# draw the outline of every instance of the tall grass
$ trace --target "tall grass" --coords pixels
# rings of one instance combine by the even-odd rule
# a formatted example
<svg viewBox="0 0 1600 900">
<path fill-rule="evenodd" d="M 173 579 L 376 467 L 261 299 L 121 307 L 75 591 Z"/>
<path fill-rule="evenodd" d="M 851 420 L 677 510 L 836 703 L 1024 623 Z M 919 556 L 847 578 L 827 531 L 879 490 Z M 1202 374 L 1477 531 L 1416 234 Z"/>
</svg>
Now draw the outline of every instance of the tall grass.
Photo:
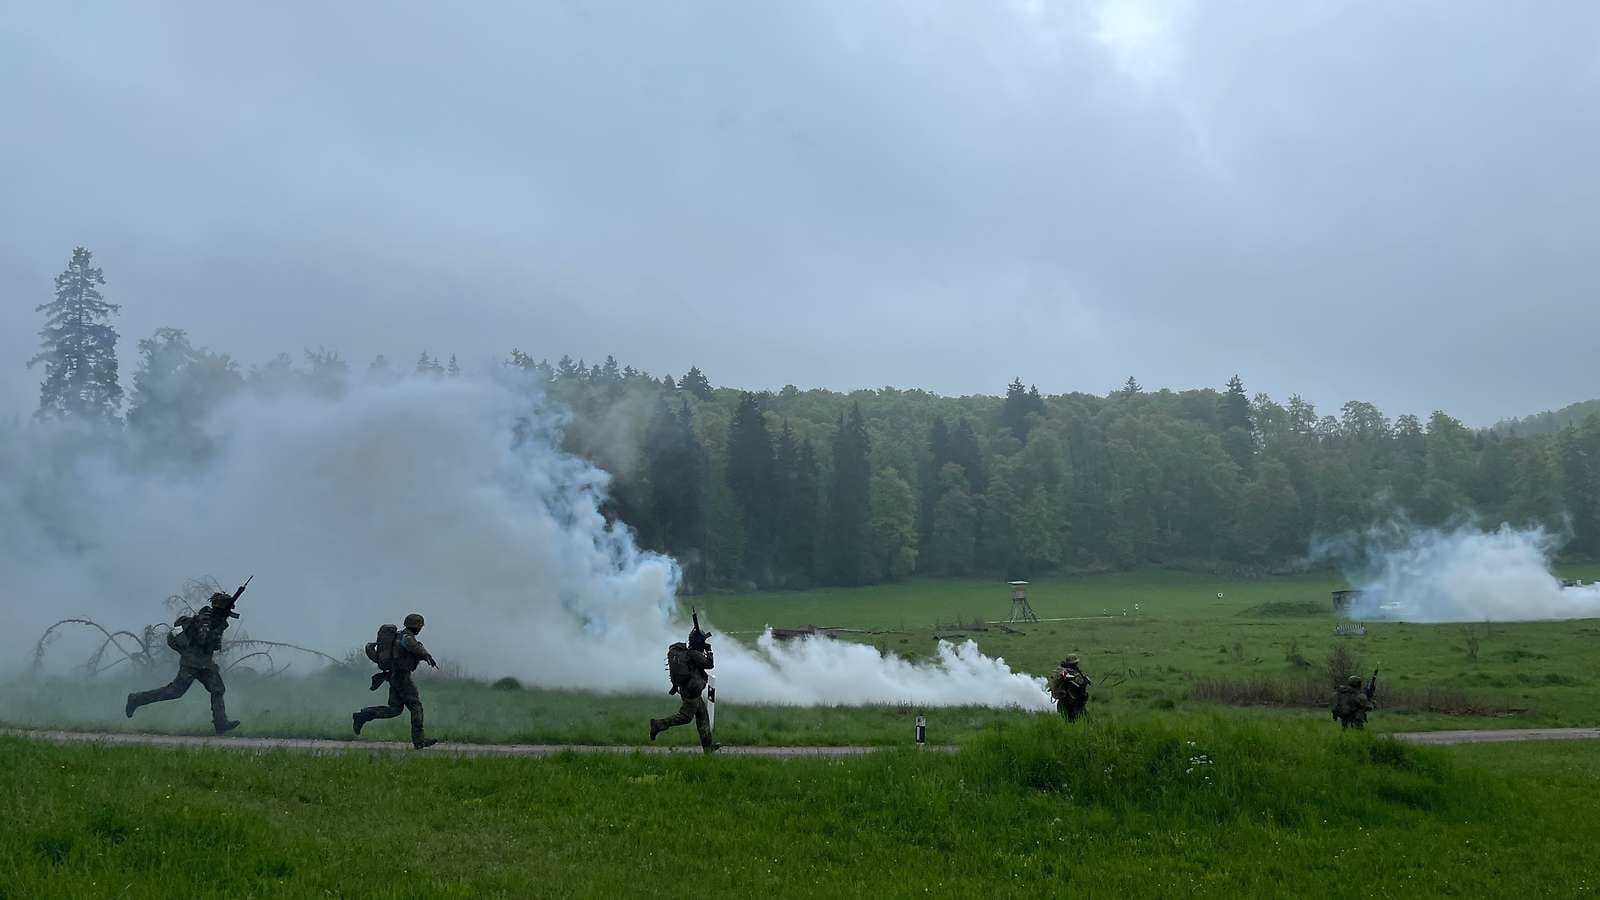
<svg viewBox="0 0 1600 900">
<path fill-rule="evenodd" d="M 1503 895 L 1512 892 L 1573 896 L 1589 877 L 1588 853 L 1600 832 L 1582 797 L 1593 797 L 1594 767 L 1542 766 L 1537 779 L 1518 780 L 1515 768 L 1548 748 L 1498 758 L 1494 769 L 1456 765 L 1449 749 L 1405 746 L 1376 736 L 1289 724 L 1180 716 L 1144 721 L 1066 724 L 1045 717 L 988 732 L 958 754 L 898 751 L 844 760 L 565 755 L 544 759 L 454 759 L 422 754 L 321 757 L 51 745 L 1 738 L 0 828 L 0 897 L 316 896 L 381 897 L 666 896 L 1060 896 Z"/>
</svg>

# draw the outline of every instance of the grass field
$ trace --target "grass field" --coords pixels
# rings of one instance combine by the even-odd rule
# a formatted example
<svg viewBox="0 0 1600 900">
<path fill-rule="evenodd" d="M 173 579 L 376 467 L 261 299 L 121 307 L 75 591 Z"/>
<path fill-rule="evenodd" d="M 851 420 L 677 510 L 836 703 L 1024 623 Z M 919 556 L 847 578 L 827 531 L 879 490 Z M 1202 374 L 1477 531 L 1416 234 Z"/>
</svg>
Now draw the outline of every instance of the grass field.
<svg viewBox="0 0 1600 900">
<path fill-rule="evenodd" d="M 1290 682 L 1308 678 L 1326 682 L 1328 654 L 1338 645 L 1360 658 L 1365 673 L 1382 664 L 1376 729 L 1409 730 L 1443 727 L 1508 727 L 1600 724 L 1600 620 L 1462 625 L 1422 625 L 1368 622 L 1364 637 L 1336 637 L 1330 591 L 1343 585 L 1329 574 L 1242 580 L 1158 571 L 1054 579 L 1029 585 L 1029 601 L 1041 619 L 1070 619 L 1018 626 L 1022 634 L 966 629 L 955 623 L 1003 619 L 1010 607 L 1005 585 L 988 581 L 939 580 L 869 588 L 713 597 L 702 604 L 719 626 L 732 631 L 758 631 L 766 625 L 886 629 L 895 632 L 857 637 L 909 657 L 931 654 L 935 621 L 946 623 L 939 633 L 964 634 L 1019 669 L 1044 674 L 1068 651 L 1081 654 L 1086 670 L 1100 681 L 1122 677 L 1120 688 L 1094 693 L 1100 713 L 1188 705 L 1196 679 Z M 1463 693 L 1477 714 L 1444 714 L 1385 703 L 1385 694 L 1417 694 L 1431 688 Z M 1600 567 L 1564 568 L 1563 576 L 1596 580 Z M 1476 658 L 1468 654 L 1469 639 L 1477 642 Z"/>
<path fill-rule="evenodd" d="M 0 829 L 0 897 L 205 897 L 842 896 L 1444 896 L 1587 896 L 1598 887 L 1592 853 L 1600 834 L 1592 803 L 1600 787 L 1600 748 L 1591 743 L 1424 749 L 1305 723 L 1271 723 L 1229 716 L 1167 713 L 1070 729 L 1049 717 L 1027 719 L 972 740 L 959 755 L 901 751 L 845 760 L 566 755 L 545 759 L 476 759 L 381 754 L 328 757 L 52 745 L 1 738 Z"/>
<path fill-rule="evenodd" d="M 1040 617 L 1071 619 L 1019 626 L 1018 635 L 959 624 L 1002 618 L 1010 606 L 1005 586 L 986 580 L 937 580 L 855 589 L 698 597 L 723 640 L 751 641 L 764 626 L 835 626 L 883 632 L 848 636 L 915 659 L 930 656 L 938 635 L 963 635 L 1022 670 L 1043 674 L 1066 652 L 1077 652 L 1101 686 L 1094 690 L 1091 715 L 1111 722 L 1153 711 L 1213 708 L 1196 697 L 1199 684 L 1256 691 L 1310 684 L 1309 701 L 1286 705 L 1239 705 L 1234 716 L 1326 722 L 1327 656 L 1337 646 L 1362 659 L 1363 672 L 1382 663 L 1375 730 L 1593 725 L 1600 721 L 1600 620 L 1470 625 L 1477 656 L 1469 655 L 1467 626 L 1369 623 L 1362 637 L 1336 637 L 1328 592 L 1339 584 L 1327 575 L 1239 580 L 1160 571 L 1056 579 L 1030 585 L 1030 601 Z M 494 690 L 484 682 L 438 678 L 426 670 L 420 674 L 431 734 L 460 741 L 630 744 L 645 741 L 647 719 L 673 711 L 667 695 L 609 696 L 532 689 Z M 60 679 L 14 680 L 0 684 L 0 722 L 10 725 L 202 733 L 208 724 L 204 694 L 197 685 L 184 700 L 144 708 L 132 722 L 121 717 L 122 694 L 169 678 L 163 671 L 137 681 L 105 675 L 88 684 Z M 229 677 L 229 710 L 245 722 L 240 734 L 349 738 L 349 711 L 373 701 L 362 674 L 258 681 L 242 673 Z M 770 707 L 730 702 L 719 706 L 719 740 L 747 744 L 897 744 L 909 741 L 916 710 L 908 707 Z M 993 725 L 1029 718 L 1016 711 L 968 707 L 927 711 L 933 740 L 960 743 Z M 405 740 L 404 718 L 371 724 L 363 740 Z M 429 641 L 442 658 L 450 658 L 450 635 L 442 630 Z M 679 729 L 661 738 L 671 744 L 693 743 L 692 729 Z M 1565 570 L 1564 575 L 1594 580 L 1600 568 Z M 1445 692 L 1443 705 L 1419 701 L 1429 691 Z M 723 685 L 724 696 L 737 696 L 736 685 Z"/>
</svg>

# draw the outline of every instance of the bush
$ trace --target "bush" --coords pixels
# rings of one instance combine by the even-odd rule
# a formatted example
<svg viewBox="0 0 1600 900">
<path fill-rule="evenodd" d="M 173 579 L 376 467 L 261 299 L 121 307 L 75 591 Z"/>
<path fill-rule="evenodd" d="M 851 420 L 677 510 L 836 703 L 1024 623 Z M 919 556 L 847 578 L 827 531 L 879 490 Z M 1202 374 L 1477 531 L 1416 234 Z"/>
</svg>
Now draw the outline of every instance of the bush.
<svg viewBox="0 0 1600 900">
<path fill-rule="evenodd" d="M 516 678 L 507 676 L 499 679 L 492 683 L 491 687 L 496 690 L 509 691 L 519 691 L 523 689 L 521 682 Z"/>
</svg>

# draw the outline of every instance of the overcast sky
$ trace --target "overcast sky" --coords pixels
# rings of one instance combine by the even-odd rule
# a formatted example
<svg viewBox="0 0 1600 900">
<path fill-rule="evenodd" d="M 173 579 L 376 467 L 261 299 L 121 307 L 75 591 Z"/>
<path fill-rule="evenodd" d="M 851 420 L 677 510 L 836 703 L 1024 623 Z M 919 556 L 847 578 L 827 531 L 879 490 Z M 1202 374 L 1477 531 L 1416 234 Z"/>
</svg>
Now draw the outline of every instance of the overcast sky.
<svg viewBox="0 0 1600 900">
<path fill-rule="evenodd" d="M 1014 374 L 1048 392 L 1111 390 L 1131 373 L 1148 387 L 1219 386 L 1237 371 L 1251 391 L 1304 394 L 1327 413 L 1349 398 L 1373 400 L 1391 414 L 1447 409 L 1476 425 L 1600 395 L 1594 352 L 1600 333 L 1600 3 L 930 3 L 820 2 L 9 4 L 0 15 L 0 361 L 0 412 L 31 412 L 41 371 L 24 369 L 54 277 L 78 243 L 94 251 L 120 315 L 126 381 L 138 339 L 169 325 L 248 364 L 325 344 L 363 367 L 378 352 L 409 365 L 422 350 L 487 363 L 517 346 L 537 356 L 616 357 L 658 373 L 702 366 L 718 386 L 921 387 L 944 393 L 1000 392 Z"/>
</svg>

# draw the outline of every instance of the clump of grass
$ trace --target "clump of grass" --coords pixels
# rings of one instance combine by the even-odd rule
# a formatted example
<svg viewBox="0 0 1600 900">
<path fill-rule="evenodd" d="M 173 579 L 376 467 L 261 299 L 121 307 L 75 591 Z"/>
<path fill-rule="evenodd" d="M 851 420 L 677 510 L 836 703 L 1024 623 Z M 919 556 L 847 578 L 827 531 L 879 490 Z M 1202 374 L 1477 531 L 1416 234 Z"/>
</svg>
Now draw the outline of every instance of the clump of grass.
<svg viewBox="0 0 1600 900">
<path fill-rule="evenodd" d="M 1169 716 L 1122 722 L 1099 722 L 1092 728 L 1074 728 L 1049 718 L 986 734 L 964 749 L 958 760 L 967 781 L 1057 795 L 1076 804 L 1146 812 L 1167 821 L 1218 822 L 1239 818 L 1290 825 L 1327 820 L 1366 822 L 1414 809 L 1437 813 L 1469 801 L 1462 778 L 1439 751 L 1366 734 L 1316 733 L 1304 724 L 1292 727 L 1249 721 Z"/>
<path fill-rule="evenodd" d="M 1246 608 L 1237 614 L 1242 617 L 1261 618 L 1277 618 L 1326 616 L 1331 612 L 1326 604 L 1313 601 L 1270 601 Z"/>
</svg>

